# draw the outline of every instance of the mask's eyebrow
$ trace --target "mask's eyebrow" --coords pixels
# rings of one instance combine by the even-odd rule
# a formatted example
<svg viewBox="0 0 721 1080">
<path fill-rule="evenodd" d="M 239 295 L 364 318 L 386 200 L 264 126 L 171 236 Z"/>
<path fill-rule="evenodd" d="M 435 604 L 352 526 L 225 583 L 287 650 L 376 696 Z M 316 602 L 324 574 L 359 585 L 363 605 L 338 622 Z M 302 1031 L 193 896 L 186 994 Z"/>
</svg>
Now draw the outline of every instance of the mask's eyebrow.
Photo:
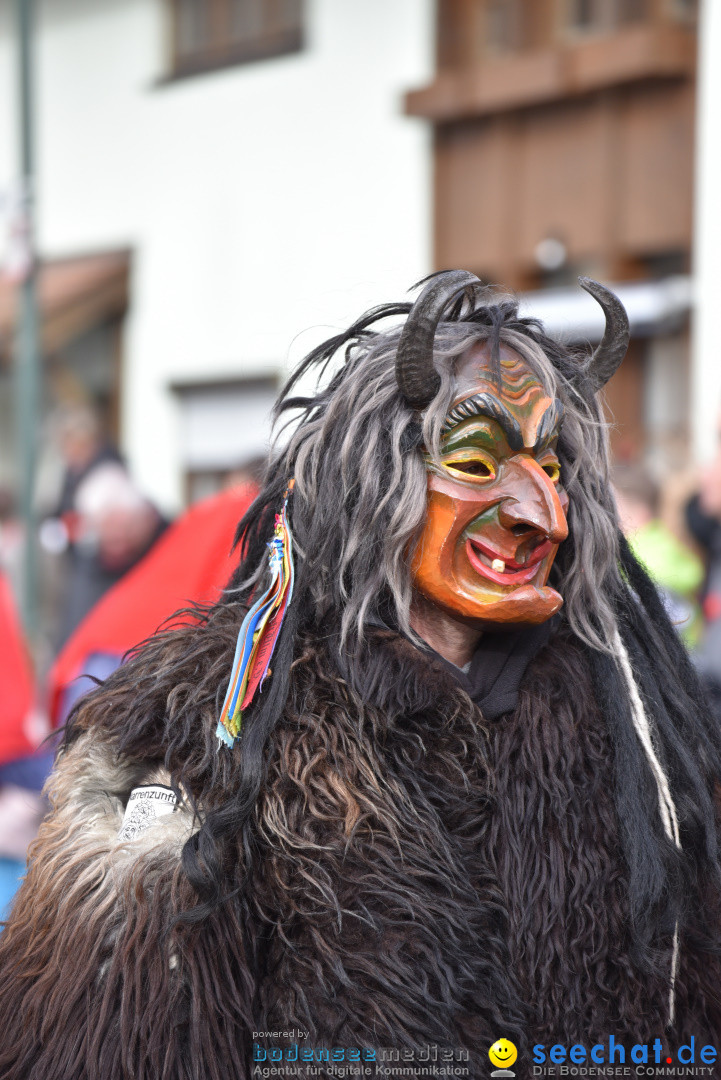
<svg viewBox="0 0 721 1080">
<path fill-rule="evenodd" d="M 564 406 L 560 400 L 554 399 L 541 418 L 537 427 L 536 436 L 536 442 L 532 452 L 538 453 L 543 450 L 558 436 L 559 430 L 564 414 Z"/>
<path fill-rule="evenodd" d="M 464 400 L 459 403 L 447 414 L 441 429 L 441 434 L 445 435 L 454 427 L 465 420 L 475 416 L 481 416 L 494 420 L 502 429 L 511 448 L 517 451 L 523 449 L 523 436 L 519 423 L 502 402 L 492 394 L 486 393 L 480 393 Z"/>
<path fill-rule="evenodd" d="M 494 421 L 501 427 L 512 450 L 519 451 L 524 448 L 524 437 L 519 423 L 502 402 L 492 394 L 482 393 L 468 398 L 459 403 L 447 414 L 441 429 L 442 436 L 449 433 L 454 427 L 465 420 L 475 416 L 485 417 Z M 537 427 L 535 444 L 529 451 L 536 453 L 542 451 L 558 435 L 558 428 L 563 417 L 564 409 L 563 405 L 558 399 L 554 399 L 542 416 Z"/>
</svg>

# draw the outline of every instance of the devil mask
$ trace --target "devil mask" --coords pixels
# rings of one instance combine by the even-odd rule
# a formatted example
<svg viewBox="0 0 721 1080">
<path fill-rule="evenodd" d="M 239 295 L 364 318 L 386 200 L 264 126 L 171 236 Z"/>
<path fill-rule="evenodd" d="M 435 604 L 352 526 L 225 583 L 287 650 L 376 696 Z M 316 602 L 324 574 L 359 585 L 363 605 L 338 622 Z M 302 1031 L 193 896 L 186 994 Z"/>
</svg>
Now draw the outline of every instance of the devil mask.
<svg viewBox="0 0 721 1080">
<path fill-rule="evenodd" d="M 556 449 L 563 413 L 561 402 L 547 392 L 526 361 L 508 346 L 500 345 L 499 364 L 492 365 L 490 345 L 476 345 L 462 359 L 456 371 L 454 396 L 442 428 L 439 462 L 427 454 L 428 498 L 426 522 L 412 561 L 413 584 L 423 596 L 455 618 L 482 624 L 536 624 L 544 622 L 562 606 L 562 596 L 546 583 L 558 548 L 569 532 L 566 519 L 568 501 Z M 459 271 L 435 276 L 408 317 L 398 350 L 397 378 L 406 400 L 420 412 L 437 392 L 441 380 L 432 363 L 433 336 L 440 317 L 458 317 L 464 293 L 481 285 L 474 276 Z M 621 361 L 628 343 L 628 323 L 621 303 L 603 286 L 585 279 L 580 283 L 601 303 L 607 318 L 606 334 L 595 354 L 575 374 L 576 390 L 590 394 L 604 384 Z"/>
<path fill-rule="evenodd" d="M 517 352 L 501 347 L 500 360 L 501 380 L 496 380 L 490 370 L 489 346 L 476 347 L 465 357 L 457 374 L 457 392 L 443 427 L 440 466 L 428 458 L 428 509 L 426 523 L 413 563 L 414 584 L 430 600 L 456 617 L 498 623 L 541 623 L 561 607 L 561 596 L 546 584 L 559 543 L 567 537 L 566 510 L 569 501 L 561 484 L 560 466 L 555 451 L 562 411 L 557 400 L 549 396 Z"/>
</svg>

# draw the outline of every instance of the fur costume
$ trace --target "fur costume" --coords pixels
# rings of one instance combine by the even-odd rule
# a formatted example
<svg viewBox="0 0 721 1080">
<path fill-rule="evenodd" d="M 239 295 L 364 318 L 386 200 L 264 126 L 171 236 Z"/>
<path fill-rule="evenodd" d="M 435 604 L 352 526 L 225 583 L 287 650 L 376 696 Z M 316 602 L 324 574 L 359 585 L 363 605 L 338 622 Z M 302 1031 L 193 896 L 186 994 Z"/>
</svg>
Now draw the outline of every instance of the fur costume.
<svg viewBox="0 0 721 1080">
<path fill-rule="evenodd" d="M 178 631 L 153 643 L 144 661 L 132 660 L 127 673 L 142 685 L 152 664 L 168 676 L 146 689 L 141 713 L 134 713 L 132 678 L 119 696 L 110 679 L 76 728 L 52 783 L 55 813 L 45 826 L 13 920 L 2 936 L 4 1024 L 0 1074 L 9 1078 L 224 1078 L 248 1076 L 252 1031 L 301 1028 L 315 1046 L 411 1047 L 428 1043 L 471 1049 L 471 1076 L 484 1075 L 485 1050 L 501 1031 L 524 1051 L 536 1043 L 596 1043 L 609 1037 L 631 1044 L 665 1036 L 671 930 L 659 928 L 648 957 L 634 956 L 627 915 L 628 877 L 620 847 L 617 814 L 606 778 L 613 753 L 592 686 L 592 667 L 582 649 L 562 634 L 541 651 L 527 672 L 516 711 L 488 725 L 446 669 L 427 662 L 399 635 L 378 632 L 362 660 L 363 702 L 342 677 L 329 650 L 309 640 L 295 666 L 292 697 L 270 747 L 267 779 L 254 819 L 236 839 L 225 871 L 230 901 L 197 924 L 174 923 L 174 916 L 195 903 L 182 868 L 182 845 L 194 828 L 191 804 L 213 806 L 234 781 L 234 761 L 219 771 L 212 732 L 218 667 L 229 662 L 234 637 L 228 609 L 217 609 L 204 630 L 215 641 L 225 629 L 226 655 L 208 654 L 195 630 Z M 668 1038 L 712 1042 L 721 1028 L 721 976 L 717 959 L 705 956 L 698 896 L 691 897 L 677 983 L 679 1026 Z M 123 807 L 133 786 L 169 777 L 186 793 L 186 806 L 128 844 L 117 842 Z M 189 701 L 208 718 L 203 729 L 180 721 Z"/>
<path fill-rule="evenodd" d="M 517 1076 L 527 1077 L 534 1045 L 616 1043 L 718 1043 L 721 1030 L 719 872 L 713 790 L 720 774 L 717 739 L 687 660 L 649 580 L 615 530 L 602 599 L 588 632 L 574 619 L 595 566 L 574 577 L 574 559 L 614 518 L 602 485 L 587 477 L 573 500 L 572 416 L 558 454 L 568 465 L 572 536 L 560 549 L 554 578 L 569 597 L 553 633 L 527 665 L 513 710 L 487 718 L 450 669 L 408 631 L 390 570 L 384 588 L 365 593 L 354 618 L 366 631 L 352 640 L 342 617 L 382 557 L 377 536 L 391 532 L 402 494 L 423 478 L 417 419 L 409 409 L 406 423 L 378 422 L 377 443 L 398 466 L 394 498 L 373 494 L 388 516 L 365 552 L 362 535 L 337 547 L 346 565 L 339 578 L 322 577 L 331 560 L 322 538 L 341 536 L 345 511 L 372 527 L 362 487 L 334 506 L 310 500 L 311 470 L 351 468 L 325 439 L 317 465 L 293 443 L 243 523 L 243 561 L 223 602 L 152 639 L 75 710 L 51 787 L 53 812 L 42 829 L 9 924 L 0 937 L 0 1076 L 12 1080 L 241 1080 L 254 1076 L 253 1048 L 290 1044 L 283 1032 L 303 1030 L 308 1046 L 410 1051 L 430 1045 L 466 1052 L 468 1077 L 488 1075 L 488 1046 L 502 1035 L 518 1045 Z M 268 683 L 232 750 L 218 746 L 215 730 L 240 624 L 261 571 L 248 586 L 247 569 L 261 565 L 272 514 L 277 513 L 292 457 L 299 577 Z M 156 781 L 173 787 L 182 806 L 131 841 L 118 838 L 130 790 Z M 337 402 L 343 374 L 307 406 L 305 433 Z M 592 535 L 581 533 L 584 497 L 600 506 Z M 662 815 L 671 805 L 681 844 L 671 843 Z M 617 640 L 588 640 L 609 618 Z M 426 417 L 440 428 L 450 396 Z M 389 386 L 386 359 L 378 355 L 378 385 Z M 367 463 L 355 482 L 378 484 Z M 348 437 L 348 427 L 335 415 L 331 431 Z M 364 385 L 373 377 L 372 357 L 364 356 Z M 321 1064 L 298 1075 L 335 1075 Z M 495 322 L 519 325 L 510 307 Z M 389 389 L 386 399 L 391 418 L 400 408 Z M 398 532 L 392 551 L 408 547 Z"/>
</svg>

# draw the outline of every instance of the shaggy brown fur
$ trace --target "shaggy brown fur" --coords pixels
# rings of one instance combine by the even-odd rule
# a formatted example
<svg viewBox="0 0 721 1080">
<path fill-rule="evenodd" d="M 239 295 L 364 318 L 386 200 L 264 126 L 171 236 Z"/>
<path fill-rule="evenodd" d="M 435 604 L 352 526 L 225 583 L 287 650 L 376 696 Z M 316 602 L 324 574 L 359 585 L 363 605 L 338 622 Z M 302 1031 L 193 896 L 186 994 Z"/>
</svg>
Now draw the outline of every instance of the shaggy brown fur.
<svg viewBox="0 0 721 1080">
<path fill-rule="evenodd" d="M 363 695 L 343 682 L 328 646 L 309 640 L 294 666 L 290 700 L 270 743 L 266 780 L 252 821 L 238 836 L 226 869 L 228 900 L 198 923 L 176 920 L 197 903 L 180 863 L 183 842 L 198 825 L 192 813 L 222 804 L 243 750 L 218 754 L 214 738 L 216 688 L 227 671 L 236 623 L 228 608 L 218 608 L 211 619 L 214 643 L 224 634 L 228 656 L 203 647 L 207 627 L 180 630 L 151 642 L 144 655 L 93 695 L 82 711 L 52 784 L 53 813 L 44 826 L 9 925 L 0 938 L 0 1076 L 9 1080 L 238 1080 L 251 1076 L 252 1032 L 302 1028 L 315 1047 L 467 1047 L 472 1077 L 488 1075 L 487 1046 L 502 1034 L 519 1044 L 518 1077 L 530 1073 L 528 1050 L 534 1043 L 624 1041 L 628 1044 L 664 1036 L 671 957 L 670 934 L 660 933 L 652 956 L 634 956 L 629 941 L 626 879 L 610 777 L 613 772 L 611 740 L 593 694 L 585 654 L 570 638 L 557 638 L 531 664 L 516 712 L 488 725 L 450 674 L 396 634 L 378 632 L 357 664 Z M 713 1042 L 721 1032 L 720 966 L 687 931 L 682 942 L 676 1037 Z M 132 787 L 161 777 L 182 791 L 185 807 L 132 842 L 117 843 L 123 805 Z"/>
</svg>

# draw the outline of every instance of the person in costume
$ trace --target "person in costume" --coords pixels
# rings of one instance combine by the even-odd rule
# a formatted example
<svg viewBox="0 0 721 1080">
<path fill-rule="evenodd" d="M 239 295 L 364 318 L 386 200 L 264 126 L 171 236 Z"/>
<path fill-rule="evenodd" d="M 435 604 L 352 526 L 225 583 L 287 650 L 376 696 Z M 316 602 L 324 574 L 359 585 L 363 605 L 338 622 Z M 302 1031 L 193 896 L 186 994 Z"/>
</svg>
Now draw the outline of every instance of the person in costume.
<svg viewBox="0 0 721 1080">
<path fill-rule="evenodd" d="M 487 1076 L 489 1048 L 502 1037 L 517 1046 L 516 1076 L 531 1076 L 533 1046 L 615 1043 L 712 1044 L 721 1030 L 720 874 L 714 788 L 721 775 L 720 745 L 688 660 L 652 585 L 619 531 L 609 480 L 606 435 L 597 395 L 626 353 L 629 325 L 619 300 L 599 283 L 581 280 L 606 312 L 606 334 L 593 354 L 572 352 L 465 271 L 431 276 L 415 303 L 383 304 L 309 355 L 284 389 L 276 412 L 294 423 L 239 531 L 241 560 L 220 603 L 198 611 L 198 621 L 152 638 L 73 713 L 50 793 L 53 805 L 0 947 L 1 1074 L 11 1080 L 246 1078 L 281 1049 L 303 1076 L 302 1049 L 315 1055 L 312 1075 L 332 1076 L 335 1062 L 399 1053 L 406 1077 L 430 1046 L 467 1055 L 470 1077 Z M 317 392 L 298 396 L 297 382 L 316 370 Z"/>
</svg>

